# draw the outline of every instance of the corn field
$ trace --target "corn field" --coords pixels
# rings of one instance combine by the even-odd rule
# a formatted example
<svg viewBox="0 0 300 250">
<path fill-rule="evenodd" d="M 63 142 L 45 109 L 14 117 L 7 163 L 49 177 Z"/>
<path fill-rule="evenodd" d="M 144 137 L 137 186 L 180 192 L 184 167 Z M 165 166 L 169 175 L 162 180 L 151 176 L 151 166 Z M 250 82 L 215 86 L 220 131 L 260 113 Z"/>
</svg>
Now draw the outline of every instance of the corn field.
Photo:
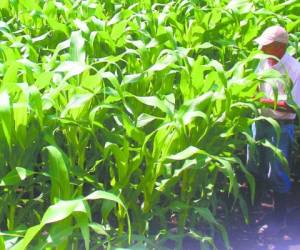
<svg viewBox="0 0 300 250">
<path fill-rule="evenodd" d="M 238 207 L 248 223 L 248 202 L 240 190 L 238 174 L 247 180 L 253 201 L 255 194 L 254 178 L 246 169 L 243 154 L 247 144 L 256 145 L 251 136 L 251 124 L 260 117 L 257 111 L 260 105 L 255 95 L 257 87 L 266 76 L 257 75 L 254 70 L 262 55 L 253 41 L 266 27 L 276 24 L 284 25 L 290 33 L 289 52 L 298 59 L 300 2 L 296 0 L 230 0 L 172 0 L 111 0 L 0 0 L 0 249 L 165 249 L 168 241 L 174 242 L 175 249 L 182 249 L 182 243 L 186 234 L 199 241 L 199 249 L 216 249 L 215 240 L 216 235 L 221 238 L 226 248 L 231 247 L 226 228 L 217 215 L 217 209 L 221 206 L 227 214 L 234 205 Z M 171 218 L 176 219 L 176 230 L 172 230 Z M 278 124 L 270 121 L 278 129 Z"/>
</svg>

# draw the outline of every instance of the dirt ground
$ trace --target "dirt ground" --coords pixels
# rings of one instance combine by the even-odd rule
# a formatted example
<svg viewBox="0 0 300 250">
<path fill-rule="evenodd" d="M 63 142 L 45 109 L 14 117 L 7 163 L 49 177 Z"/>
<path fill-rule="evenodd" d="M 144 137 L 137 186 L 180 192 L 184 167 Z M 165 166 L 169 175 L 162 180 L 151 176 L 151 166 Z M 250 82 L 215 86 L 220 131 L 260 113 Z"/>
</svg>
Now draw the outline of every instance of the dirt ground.
<svg viewBox="0 0 300 250">
<path fill-rule="evenodd" d="M 288 204 L 288 213 L 286 222 L 286 226 L 280 232 L 275 235 L 263 234 L 259 234 L 259 229 L 263 223 L 261 221 L 269 215 L 270 215 L 273 209 L 273 200 L 270 192 L 265 194 L 262 201 L 258 207 L 249 211 L 251 223 L 247 225 L 244 223 L 241 216 L 234 216 L 231 222 L 227 225 L 229 236 L 233 250 L 300 250 L 300 181 L 293 181 L 293 187 L 289 195 Z M 221 246 L 218 246 L 218 249 L 225 249 Z"/>
<path fill-rule="evenodd" d="M 273 209 L 273 201 L 271 192 L 266 192 L 259 206 L 255 209 L 249 210 L 250 218 L 252 222 L 247 225 L 243 222 L 243 219 L 239 213 L 233 215 L 227 224 L 229 236 L 233 250 L 300 250 L 300 167 L 300 156 L 299 152 L 300 140 L 300 129 L 295 130 L 297 143 L 296 143 L 292 153 L 291 171 L 292 175 L 293 185 L 288 197 L 288 211 L 286 223 L 286 227 L 280 233 L 275 236 L 266 235 L 258 233 L 261 223 L 258 222 L 264 220 L 262 219 L 270 215 Z M 225 249 L 220 244 L 217 249 L 220 250 Z"/>
<path fill-rule="evenodd" d="M 263 196 L 261 201 L 257 207 L 249 210 L 249 224 L 245 224 L 242 214 L 238 209 L 232 212 L 230 216 L 225 219 L 224 223 L 226 226 L 232 250 L 300 250 L 300 179 L 298 176 L 297 180 L 293 180 L 293 185 L 288 198 L 288 211 L 286 225 L 280 232 L 273 235 L 268 233 L 264 234 L 259 233 L 259 229 L 263 225 L 266 218 L 271 216 L 273 209 L 273 202 L 271 190 L 268 190 Z M 197 241 L 190 238 L 186 238 L 183 245 L 183 250 L 201 250 Z M 215 238 L 216 245 L 218 250 L 225 250 L 224 244 L 221 237 Z"/>
<path fill-rule="evenodd" d="M 297 135 L 298 147 L 293 150 L 292 157 L 292 165 L 291 169 L 293 185 L 288 198 L 288 211 L 286 223 L 286 227 L 280 233 L 275 236 L 266 235 L 258 233 L 261 223 L 258 222 L 264 220 L 262 219 L 270 215 L 273 209 L 273 201 L 271 191 L 265 193 L 259 206 L 255 209 L 249 210 L 250 218 L 252 222 L 247 225 L 243 222 L 243 219 L 240 214 L 234 215 L 227 225 L 229 236 L 233 250 L 300 250 L 300 167 L 299 169 L 300 161 L 299 149 L 300 141 L 300 131 L 298 128 Z M 221 246 L 218 246 L 218 249 L 225 249 Z"/>
</svg>

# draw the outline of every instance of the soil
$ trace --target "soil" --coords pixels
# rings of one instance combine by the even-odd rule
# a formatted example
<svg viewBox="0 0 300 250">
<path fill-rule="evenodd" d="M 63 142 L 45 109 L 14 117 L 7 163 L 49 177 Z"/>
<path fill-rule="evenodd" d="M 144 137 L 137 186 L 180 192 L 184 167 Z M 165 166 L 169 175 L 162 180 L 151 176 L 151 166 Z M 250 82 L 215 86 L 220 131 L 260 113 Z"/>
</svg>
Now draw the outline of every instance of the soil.
<svg viewBox="0 0 300 250">
<path fill-rule="evenodd" d="M 273 208 L 273 203 L 272 194 L 270 191 L 263 195 L 262 201 L 256 209 L 249 209 L 249 216 L 250 222 L 247 226 L 244 222 L 240 212 L 238 212 L 232 216 L 227 226 L 228 231 L 231 244 L 233 250 L 300 250 L 300 170 L 299 166 L 300 162 L 299 148 L 294 148 L 292 155 L 292 160 L 291 169 L 293 185 L 288 198 L 288 210 L 286 222 L 286 226 L 277 234 L 273 235 L 263 234 L 259 234 L 259 229 L 263 223 L 265 218 L 272 214 Z M 300 145 L 300 129 L 297 130 L 298 145 Z M 226 249 L 220 243 L 218 246 L 218 250 Z"/>
<path fill-rule="evenodd" d="M 273 209 L 273 201 L 271 191 L 265 194 L 260 204 L 254 209 L 250 209 L 249 214 L 250 223 L 248 225 L 244 223 L 243 219 L 240 213 L 237 211 L 227 224 L 227 228 L 231 244 L 233 250 L 300 250 L 300 181 L 293 181 L 293 187 L 288 198 L 288 210 L 286 224 L 282 229 L 272 233 L 265 231 L 265 233 L 260 233 L 259 230 L 265 222 L 271 216 Z M 218 249 L 225 249 L 220 242 L 218 245 Z"/>
<path fill-rule="evenodd" d="M 234 213 L 227 224 L 227 228 L 231 245 L 233 250 L 300 250 L 300 167 L 299 169 L 300 161 L 299 149 L 300 141 L 300 130 L 299 128 L 295 130 L 297 141 L 297 145 L 293 150 L 292 155 L 291 170 L 293 185 L 288 198 L 288 210 L 286 222 L 286 226 L 278 233 L 276 235 L 260 234 L 259 229 L 264 223 L 264 218 L 268 218 L 269 215 L 272 214 L 273 208 L 273 203 L 272 194 L 269 190 L 263 197 L 261 202 L 258 207 L 249 210 L 249 216 L 250 222 L 247 226 L 244 222 L 240 212 Z M 223 245 L 218 243 L 218 249 L 222 250 L 225 249 Z"/>
<path fill-rule="evenodd" d="M 259 230 L 266 222 L 270 222 L 272 217 L 271 217 L 274 206 L 272 191 L 268 189 L 262 197 L 261 202 L 254 208 L 249 208 L 249 223 L 246 224 L 242 215 L 238 208 L 233 211 L 230 215 L 225 218 L 223 222 L 226 226 L 231 246 L 231 250 L 300 250 L 300 175 L 297 180 L 293 180 L 293 185 L 288 198 L 288 209 L 286 222 L 284 227 L 280 230 L 275 230 L 276 232 L 271 233 L 266 230 L 265 233 L 260 233 Z M 189 237 L 186 237 L 183 242 L 183 250 L 201 250 L 198 241 Z M 214 238 L 218 250 L 225 250 L 223 240 L 218 236 Z M 169 245 L 169 249 L 175 249 L 174 246 Z M 224 217 L 223 215 L 219 217 Z"/>
<path fill-rule="evenodd" d="M 259 233 L 259 229 L 261 228 L 265 221 L 271 221 L 267 219 L 272 215 L 273 207 L 272 191 L 267 192 L 263 197 L 261 203 L 255 208 L 249 210 L 249 223 L 246 224 L 240 211 L 237 208 L 227 219 L 226 226 L 232 250 L 300 250 L 300 180 L 293 182 L 293 187 L 288 198 L 288 212 L 285 226 L 280 230 L 274 234 L 267 233 Z M 183 250 L 201 250 L 197 241 L 189 237 L 186 237 L 183 243 Z M 225 250 L 224 244 L 221 238 L 218 237 L 214 239 L 218 250 Z"/>
</svg>

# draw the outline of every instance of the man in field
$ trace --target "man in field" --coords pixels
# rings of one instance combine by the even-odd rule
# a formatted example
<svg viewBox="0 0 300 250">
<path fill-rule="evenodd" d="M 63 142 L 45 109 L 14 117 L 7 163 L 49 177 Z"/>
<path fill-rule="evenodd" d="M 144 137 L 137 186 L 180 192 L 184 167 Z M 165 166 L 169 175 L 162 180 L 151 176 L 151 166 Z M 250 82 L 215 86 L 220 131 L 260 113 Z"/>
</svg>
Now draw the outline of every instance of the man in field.
<svg viewBox="0 0 300 250">
<path fill-rule="evenodd" d="M 264 93 L 264 97 L 261 100 L 265 107 L 261 109 L 262 116 L 270 117 L 276 120 L 280 126 L 281 130 L 278 147 L 289 163 L 294 136 L 294 123 L 296 116 L 295 111 L 286 104 L 289 99 L 289 94 L 296 106 L 300 106 L 300 63 L 286 52 L 288 41 L 288 33 L 282 26 L 273 26 L 266 29 L 255 41 L 261 50 L 270 57 L 260 62 L 257 69 L 258 74 L 264 71 L 272 69 L 277 71 L 284 76 L 286 80 L 272 82 L 266 81 L 260 85 L 260 91 Z M 287 195 L 291 187 L 291 182 L 284 166 L 279 159 L 270 148 L 263 146 L 258 146 L 254 152 L 248 148 L 247 157 L 249 169 L 254 175 L 259 183 L 268 183 L 274 192 L 274 215 L 269 225 L 262 227 L 263 230 L 269 227 L 279 229 L 285 224 L 285 220 L 287 207 Z M 267 140 L 275 146 L 277 141 L 275 130 L 269 122 L 263 120 L 255 123 L 252 128 L 254 138 L 257 140 Z M 274 109 L 275 88 L 278 92 L 277 108 Z M 288 90 L 289 79 L 292 84 L 290 93 Z M 261 185 L 257 185 L 256 193 L 260 193 L 263 191 L 258 189 Z"/>
</svg>

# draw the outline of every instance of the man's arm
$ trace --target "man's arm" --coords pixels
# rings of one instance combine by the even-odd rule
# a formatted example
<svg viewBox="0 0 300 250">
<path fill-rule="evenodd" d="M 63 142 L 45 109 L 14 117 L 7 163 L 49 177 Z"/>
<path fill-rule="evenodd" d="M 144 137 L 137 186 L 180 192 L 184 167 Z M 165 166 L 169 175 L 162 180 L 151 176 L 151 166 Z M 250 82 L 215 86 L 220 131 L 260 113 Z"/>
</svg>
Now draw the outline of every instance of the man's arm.
<svg viewBox="0 0 300 250">
<path fill-rule="evenodd" d="M 286 101 L 277 101 L 276 106 L 278 111 L 290 112 L 294 112 L 294 110 L 288 105 Z M 275 104 L 275 101 L 273 99 L 269 98 L 264 98 L 264 97 L 260 99 L 260 102 L 271 108 L 274 108 Z"/>
</svg>

